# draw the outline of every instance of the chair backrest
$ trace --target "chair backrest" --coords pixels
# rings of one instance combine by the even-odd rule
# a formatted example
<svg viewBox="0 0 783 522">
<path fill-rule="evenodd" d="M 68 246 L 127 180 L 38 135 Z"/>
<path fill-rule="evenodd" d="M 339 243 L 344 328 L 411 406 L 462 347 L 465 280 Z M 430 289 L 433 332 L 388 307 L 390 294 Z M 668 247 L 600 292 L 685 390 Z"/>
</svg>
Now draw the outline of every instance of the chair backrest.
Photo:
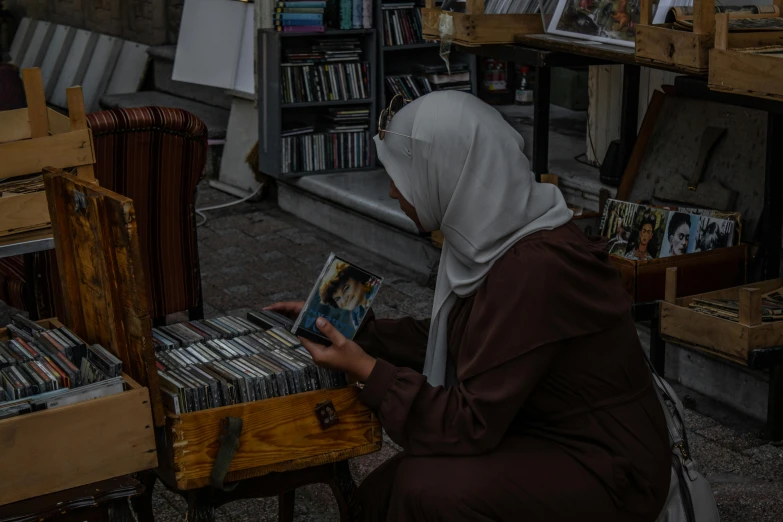
<svg viewBox="0 0 783 522">
<path fill-rule="evenodd" d="M 103 111 L 86 115 L 93 134 L 96 158 L 96 178 L 101 186 L 133 200 L 137 219 L 144 272 L 150 288 L 152 319 L 159 319 L 173 313 L 192 309 L 200 304 L 201 284 L 196 234 L 195 203 L 196 188 L 204 173 L 207 149 L 207 129 L 203 122 L 186 110 L 155 107 Z"/>
</svg>

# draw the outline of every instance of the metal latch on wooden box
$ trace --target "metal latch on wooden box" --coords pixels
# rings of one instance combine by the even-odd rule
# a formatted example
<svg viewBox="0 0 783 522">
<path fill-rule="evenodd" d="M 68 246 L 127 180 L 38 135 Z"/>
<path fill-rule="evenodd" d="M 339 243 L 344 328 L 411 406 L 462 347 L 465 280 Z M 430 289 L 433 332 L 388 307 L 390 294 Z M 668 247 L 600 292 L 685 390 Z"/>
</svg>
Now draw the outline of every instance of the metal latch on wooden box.
<svg viewBox="0 0 783 522">
<path fill-rule="evenodd" d="M 338 423 L 339 421 L 335 408 L 331 400 L 326 400 L 316 405 L 315 409 L 315 413 L 320 423 L 321 429 L 326 429 Z"/>
</svg>

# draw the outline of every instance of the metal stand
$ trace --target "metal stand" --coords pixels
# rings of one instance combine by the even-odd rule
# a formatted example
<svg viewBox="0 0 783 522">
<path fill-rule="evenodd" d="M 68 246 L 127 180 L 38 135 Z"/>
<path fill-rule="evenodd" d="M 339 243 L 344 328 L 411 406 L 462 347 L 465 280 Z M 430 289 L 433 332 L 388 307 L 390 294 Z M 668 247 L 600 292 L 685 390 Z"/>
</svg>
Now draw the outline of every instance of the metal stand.
<svg viewBox="0 0 783 522">
<path fill-rule="evenodd" d="M 551 69 L 548 67 L 538 67 L 536 70 L 536 83 L 534 91 L 534 106 L 533 171 L 537 181 L 540 181 L 540 175 L 548 173 L 548 156 L 550 115 Z"/>
</svg>

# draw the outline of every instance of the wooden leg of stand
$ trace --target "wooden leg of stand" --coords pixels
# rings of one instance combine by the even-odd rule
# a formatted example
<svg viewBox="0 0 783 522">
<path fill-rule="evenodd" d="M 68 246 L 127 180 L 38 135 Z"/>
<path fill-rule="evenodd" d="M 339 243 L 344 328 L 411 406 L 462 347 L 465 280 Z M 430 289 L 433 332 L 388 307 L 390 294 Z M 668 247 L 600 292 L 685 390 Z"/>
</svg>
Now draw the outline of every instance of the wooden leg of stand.
<svg viewBox="0 0 783 522">
<path fill-rule="evenodd" d="M 278 496 L 279 507 L 278 512 L 278 522 L 293 522 L 294 518 L 295 496 L 295 490 L 291 490 Z"/>
<path fill-rule="evenodd" d="M 152 504 L 155 483 L 157 478 L 156 474 L 150 470 L 137 474 L 136 478 L 142 483 L 145 489 L 144 493 L 136 497 L 132 498 L 131 503 L 139 521 L 154 522 L 154 514 Z"/>
<path fill-rule="evenodd" d="M 360 509 L 355 493 L 356 489 L 356 485 L 353 479 L 347 460 L 334 463 L 334 478 L 329 484 L 337 501 L 340 514 L 340 522 L 358 522 L 361 516 Z"/>
<path fill-rule="evenodd" d="M 187 522 L 215 522 L 215 509 L 209 499 L 209 492 L 205 489 L 200 489 L 189 492 L 187 496 L 188 504 L 188 509 L 186 518 Z"/>
</svg>

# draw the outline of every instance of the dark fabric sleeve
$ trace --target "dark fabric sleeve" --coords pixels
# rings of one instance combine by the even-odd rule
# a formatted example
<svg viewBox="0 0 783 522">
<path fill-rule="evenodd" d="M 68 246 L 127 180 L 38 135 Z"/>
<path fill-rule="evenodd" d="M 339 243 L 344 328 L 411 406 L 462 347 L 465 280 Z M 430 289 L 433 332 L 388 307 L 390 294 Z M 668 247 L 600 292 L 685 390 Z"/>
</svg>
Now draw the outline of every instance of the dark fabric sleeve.
<svg viewBox="0 0 783 522">
<path fill-rule="evenodd" d="M 406 368 L 398 368 L 380 358 L 359 397 L 369 406 L 378 412 L 381 423 L 391 439 L 413 455 L 475 455 L 494 449 L 501 441 L 525 400 L 541 379 L 557 351 L 556 347 L 542 347 L 448 389 L 429 385 L 424 376 Z"/>
<path fill-rule="evenodd" d="M 370 355 L 390 362 L 396 366 L 408 368 L 420 373 L 423 367 L 429 332 L 430 319 L 418 320 L 408 317 L 396 320 L 382 319 L 376 319 L 374 315 L 370 310 L 353 340 Z"/>
</svg>

